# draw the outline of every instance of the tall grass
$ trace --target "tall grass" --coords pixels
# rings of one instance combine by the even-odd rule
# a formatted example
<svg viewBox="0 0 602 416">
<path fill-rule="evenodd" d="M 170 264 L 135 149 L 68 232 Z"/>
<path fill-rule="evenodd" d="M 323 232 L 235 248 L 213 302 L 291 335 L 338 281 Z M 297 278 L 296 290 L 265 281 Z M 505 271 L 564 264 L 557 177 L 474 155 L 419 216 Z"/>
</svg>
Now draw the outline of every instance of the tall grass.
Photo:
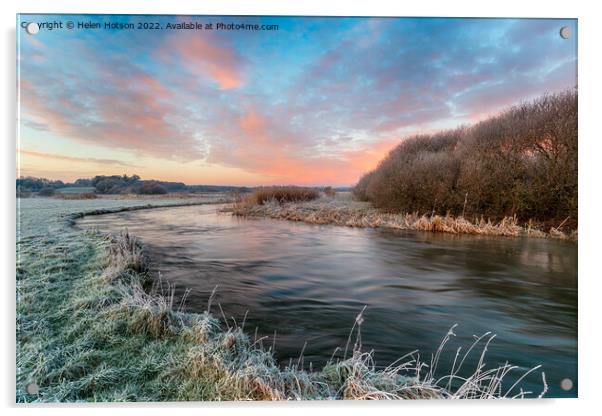
<svg viewBox="0 0 602 416">
<path fill-rule="evenodd" d="M 212 296 L 205 313 L 186 313 L 174 302 L 173 291 L 152 275 L 142 246 L 127 231 L 115 239 L 92 233 L 71 233 L 57 237 L 30 238 L 19 242 L 19 262 L 17 266 L 17 400 L 21 402 L 92 401 L 253 400 L 320 399 L 380 399 L 525 397 L 530 393 L 505 387 L 502 381 L 511 371 L 521 371 L 509 365 L 486 369 L 482 357 L 493 338 L 489 333 L 480 338 L 462 354 L 458 351 L 458 361 L 450 371 L 440 372 L 437 368 L 443 349 L 454 331 L 449 332 L 429 363 L 421 361 L 417 352 L 412 352 L 383 370 L 375 366 L 372 352 L 363 350 L 361 335 L 363 311 L 357 317 L 342 357 L 318 371 L 305 371 L 299 361 L 280 368 L 269 349 L 264 348 L 261 340 L 251 338 L 239 327 L 217 319 L 211 314 Z M 38 394 L 28 394 L 23 387 L 30 382 L 38 383 L 40 390 Z M 478 350 L 480 344 L 482 348 L 478 360 L 465 359 Z M 466 368 L 469 361 L 478 363 L 473 369 Z"/>
<path fill-rule="evenodd" d="M 273 186 L 271 187 L 261 187 L 256 189 L 248 195 L 242 196 L 238 203 L 240 206 L 247 206 L 262 205 L 268 202 L 275 202 L 280 204 L 290 202 L 310 201 L 320 197 L 320 192 L 317 190 L 312 188 L 292 186 Z"/>
<path fill-rule="evenodd" d="M 234 215 L 246 217 L 268 217 L 277 219 L 306 222 L 312 224 L 329 224 L 365 228 L 379 228 L 401 230 L 432 231 L 453 234 L 462 234 L 515 237 L 522 236 L 540 238 L 551 238 L 576 241 L 578 236 L 577 230 L 567 230 L 562 222 L 555 227 L 551 227 L 548 231 L 544 231 L 541 224 L 537 225 L 531 221 L 524 223 L 520 223 L 516 216 L 504 217 L 499 220 L 495 220 L 481 216 L 470 217 L 432 214 L 406 213 L 393 213 L 375 208 L 367 202 L 354 201 L 338 198 L 323 198 L 313 201 L 282 205 L 272 202 L 259 205 L 233 204 L 231 208 Z"/>
<path fill-rule="evenodd" d="M 520 104 L 471 127 L 464 127 L 429 135 L 419 135 L 405 139 L 382 160 L 374 170 L 365 174 L 354 188 L 354 194 L 358 199 L 372 202 L 376 207 L 395 212 L 413 212 L 472 217 L 481 215 L 498 219 L 515 216 L 522 221 L 535 220 L 557 226 L 566 219 L 565 227 L 576 229 L 577 221 L 577 91 L 572 89 L 558 94 L 546 95 L 531 102 Z"/>
</svg>

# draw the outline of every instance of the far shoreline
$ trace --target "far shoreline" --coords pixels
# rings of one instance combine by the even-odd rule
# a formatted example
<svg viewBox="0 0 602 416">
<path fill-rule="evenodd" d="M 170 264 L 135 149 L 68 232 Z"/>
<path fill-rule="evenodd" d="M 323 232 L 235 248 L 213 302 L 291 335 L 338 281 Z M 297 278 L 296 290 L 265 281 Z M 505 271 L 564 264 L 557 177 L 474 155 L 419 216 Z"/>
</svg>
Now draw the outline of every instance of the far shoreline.
<svg viewBox="0 0 602 416">
<path fill-rule="evenodd" d="M 480 216 L 475 217 L 472 221 L 462 216 L 442 215 L 435 214 L 431 215 L 412 213 L 388 213 L 373 207 L 369 202 L 356 201 L 349 195 L 338 194 L 334 196 L 321 196 L 317 199 L 308 201 L 280 202 L 274 200 L 261 203 L 247 203 L 245 199 L 233 204 L 231 211 L 233 215 L 250 218 L 268 218 L 302 222 L 312 224 L 345 226 L 359 228 L 375 228 L 393 230 L 406 230 L 438 232 L 452 234 L 511 237 L 545 238 L 577 242 L 579 230 L 563 230 L 564 222 L 546 231 L 532 221 L 521 225 L 516 217 L 507 216 L 498 221 Z"/>
<path fill-rule="evenodd" d="M 220 204 L 230 204 L 221 212 L 228 212 L 235 216 L 250 218 L 265 218 L 301 222 L 318 225 L 331 225 L 358 228 L 377 228 L 385 230 L 427 231 L 459 235 L 542 238 L 570 241 L 576 243 L 578 239 L 578 229 L 571 229 L 561 222 L 557 227 L 552 226 L 546 231 L 542 224 L 534 221 L 520 223 L 515 217 L 507 216 L 498 221 L 482 216 L 475 216 L 472 221 L 462 216 L 409 213 L 390 213 L 374 207 L 370 202 L 356 201 L 348 191 L 329 195 L 323 193 L 316 199 L 307 201 L 281 202 L 271 200 L 260 203 L 247 203 L 247 194 L 208 192 L 193 193 L 187 192 L 171 192 L 166 194 L 154 195 L 142 195 L 133 193 L 97 195 L 93 199 L 150 201 L 147 205 L 115 209 L 72 213 L 67 220 L 71 222 L 84 216 L 108 214 L 132 210 L 177 207 L 193 205 Z M 88 198 L 79 194 L 65 198 L 63 193 L 50 196 L 41 196 L 35 195 L 16 198 L 31 199 L 79 200 Z M 152 205 L 152 201 L 166 201 L 168 200 L 180 200 L 189 202 Z M 208 196 L 216 197 L 214 201 L 193 201 Z"/>
</svg>

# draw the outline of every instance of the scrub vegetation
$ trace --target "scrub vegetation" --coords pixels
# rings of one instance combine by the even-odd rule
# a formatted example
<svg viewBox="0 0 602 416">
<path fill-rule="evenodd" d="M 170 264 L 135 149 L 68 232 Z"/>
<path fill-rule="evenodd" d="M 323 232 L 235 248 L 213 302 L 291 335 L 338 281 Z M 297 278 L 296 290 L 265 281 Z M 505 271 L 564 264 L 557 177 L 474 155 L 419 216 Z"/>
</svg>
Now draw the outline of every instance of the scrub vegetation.
<svg viewBox="0 0 602 416">
<path fill-rule="evenodd" d="M 59 223 L 50 210 L 32 210 L 23 233 L 18 235 L 17 252 L 17 402 L 92 401 L 254 400 L 325 399 L 503 398 L 543 395 L 547 389 L 544 375 L 542 392 L 525 392 L 520 389 L 521 378 L 512 386 L 502 380 L 510 371 L 523 371 L 525 376 L 539 368 L 526 371 L 509 365 L 486 369 L 483 356 L 494 336 L 487 334 L 477 339 L 474 345 L 458 352 L 453 368 L 440 370 L 436 366 L 446 343 L 454 335 L 452 328 L 430 360 L 422 363 L 417 352 L 411 352 L 389 367 L 376 368 L 370 351 L 363 351 L 361 342 L 362 310 L 353 325 L 341 359 L 334 360 L 318 371 L 304 369 L 302 358 L 285 366 L 278 365 L 269 348 L 264 348 L 261 341 L 248 336 L 243 327 L 213 317 L 212 295 L 207 301 L 207 310 L 203 313 L 184 313 L 180 304 L 174 304 L 171 290 L 154 273 L 142 246 L 127 232 L 114 236 L 79 231 L 68 226 L 74 219 L 86 215 L 107 213 L 126 208 L 103 209 L 96 206 L 96 211 L 73 213 L 62 218 L 61 224 L 50 233 L 29 233 L 43 224 Z M 25 386 L 33 381 L 40 386 L 37 394 L 26 393 Z M 62 203 L 96 204 L 98 200 L 86 201 L 66 201 Z"/>
<path fill-rule="evenodd" d="M 429 215 L 451 215 L 462 218 L 485 217 L 500 221 L 509 216 L 523 222 L 531 220 L 546 224 L 548 228 L 563 222 L 565 228 L 577 229 L 577 91 L 572 89 L 561 93 L 543 96 L 531 102 L 522 103 L 471 127 L 463 127 L 434 134 L 420 135 L 405 139 L 372 171 L 364 175 L 354 189 L 354 194 L 359 200 L 369 201 L 376 207 L 389 212 L 404 213 L 413 212 Z"/>
</svg>

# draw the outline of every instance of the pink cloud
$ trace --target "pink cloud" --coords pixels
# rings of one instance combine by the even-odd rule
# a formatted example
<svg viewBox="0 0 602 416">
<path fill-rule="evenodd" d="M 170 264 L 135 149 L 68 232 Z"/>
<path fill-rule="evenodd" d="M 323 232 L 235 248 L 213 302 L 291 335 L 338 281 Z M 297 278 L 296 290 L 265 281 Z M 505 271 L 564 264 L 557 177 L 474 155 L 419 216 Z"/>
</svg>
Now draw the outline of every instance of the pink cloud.
<svg viewBox="0 0 602 416">
<path fill-rule="evenodd" d="M 176 59 L 184 64 L 193 75 L 203 78 L 208 78 L 217 83 L 221 90 L 228 90 L 243 86 L 243 78 L 241 66 L 245 61 L 222 37 L 209 33 L 203 33 L 199 35 L 178 35 L 171 38 L 157 54 L 173 61 L 173 50 L 177 55 Z"/>
<path fill-rule="evenodd" d="M 115 165 L 129 167 L 136 167 L 136 165 L 118 160 L 112 159 L 105 159 L 86 157 L 79 157 L 60 155 L 34 151 L 25 149 L 17 149 L 17 154 L 27 156 L 48 160 L 54 160 L 70 162 L 79 162 L 92 163 L 104 165 Z"/>
<path fill-rule="evenodd" d="M 242 115 L 230 120 L 226 114 L 219 129 L 223 133 L 224 140 L 213 145 L 210 161 L 246 170 L 270 178 L 271 183 L 314 185 L 322 184 L 353 185 L 363 173 L 371 169 L 398 143 L 398 139 L 387 139 L 368 144 L 358 149 L 351 150 L 339 149 L 324 153 L 316 154 L 313 142 L 289 130 L 286 122 L 290 117 L 278 112 L 269 116 L 262 112 L 252 104 Z"/>
<path fill-rule="evenodd" d="M 178 110 L 169 99 L 171 92 L 157 80 L 139 70 L 127 80 L 112 72 L 103 69 L 103 81 L 119 91 L 118 95 L 113 94 L 111 90 L 104 93 L 88 85 L 82 84 L 78 87 L 79 94 L 87 98 L 86 107 L 75 101 L 68 95 L 46 99 L 45 90 L 26 80 L 20 82 L 22 105 L 26 109 L 27 115 L 44 124 L 52 131 L 82 142 L 136 151 L 140 154 L 146 154 L 167 159 L 192 160 L 205 157 L 199 150 L 199 145 L 192 133 L 169 121 L 169 117 L 176 115 Z"/>
</svg>

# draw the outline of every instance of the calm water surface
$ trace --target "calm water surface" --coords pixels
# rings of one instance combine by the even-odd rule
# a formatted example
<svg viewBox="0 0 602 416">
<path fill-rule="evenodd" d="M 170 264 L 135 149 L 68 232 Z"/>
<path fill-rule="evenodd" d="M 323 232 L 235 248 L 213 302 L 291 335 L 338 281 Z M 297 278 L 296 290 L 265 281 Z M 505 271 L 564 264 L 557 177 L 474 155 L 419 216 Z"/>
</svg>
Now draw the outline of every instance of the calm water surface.
<svg viewBox="0 0 602 416">
<path fill-rule="evenodd" d="M 247 310 L 246 332 L 270 337 L 263 344 L 270 347 L 275 332 L 276 357 L 283 362 L 298 358 L 305 342 L 304 363 L 320 367 L 330 358 L 336 347 L 344 347 L 357 314 L 366 305 L 362 334 L 364 349 L 374 349 L 377 365 L 385 366 L 406 353 L 418 348 L 427 362 L 451 325 L 458 323 L 457 336 L 449 345 L 439 365 L 441 375 L 448 370 L 459 346 L 468 347 L 475 336 L 491 331 L 498 335 L 486 356 L 487 366 L 497 366 L 508 362 L 528 368 L 542 363 L 550 389 L 548 397 L 577 396 L 577 244 L 536 239 L 480 237 L 414 232 L 400 232 L 315 225 L 273 220 L 246 220 L 219 213 L 214 205 L 147 210 L 83 218 L 78 226 L 116 233 L 125 228 L 140 238 L 164 280 L 176 285 L 176 297 L 180 300 L 186 288 L 192 289 L 185 304 L 185 310 L 205 312 L 210 294 L 217 284 L 218 288 L 213 305 L 220 303 L 227 318 L 233 317 L 240 325 Z M 537 373 L 523 385 L 538 394 L 541 390 L 541 374 Z M 559 386 L 563 378 L 571 378 L 576 385 L 566 393 Z M 220 317 L 221 313 L 215 306 L 213 314 Z"/>
</svg>

